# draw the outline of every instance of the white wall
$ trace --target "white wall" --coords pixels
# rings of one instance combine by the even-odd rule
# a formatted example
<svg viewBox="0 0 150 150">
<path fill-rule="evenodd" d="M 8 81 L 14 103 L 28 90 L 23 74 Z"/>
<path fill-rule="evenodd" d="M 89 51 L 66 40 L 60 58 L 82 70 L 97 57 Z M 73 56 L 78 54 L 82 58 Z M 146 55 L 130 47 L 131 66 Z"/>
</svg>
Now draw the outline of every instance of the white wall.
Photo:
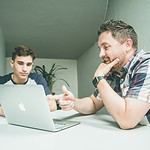
<svg viewBox="0 0 150 150">
<path fill-rule="evenodd" d="M 1 28 L 0 30 L 0 75 L 4 75 L 5 73 L 5 52 L 4 39 Z"/>
<path fill-rule="evenodd" d="M 52 64 L 55 63 L 62 66 L 63 67 L 65 67 L 69 69 L 65 70 L 58 71 L 57 77 L 60 78 L 64 79 L 69 83 L 70 87 L 69 89 L 73 92 L 75 96 L 78 96 L 78 92 L 77 75 L 77 62 L 76 60 L 66 59 L 68 60 L 64 59 L 66 60 L 60 59 L 44 59 L 36 58 L 34 64 L 35 65 L 43 66 L 42 65 L 44 64 L 46 67 L 47 71 L 49 71 L 51 67 Z M 61 87 L 63 84 L 66 85 L 65 82 L 61 81 L 58 80 L 54 86 L 54 92 L 57 94 L 62 93 Z M 7 58 L 6 61 L 7 62 L 6 65 L 6 69 L 7 73 L 11 72 L 11 69 L 9 63 L 9 59 L 11 58 Z"/>
</svg>

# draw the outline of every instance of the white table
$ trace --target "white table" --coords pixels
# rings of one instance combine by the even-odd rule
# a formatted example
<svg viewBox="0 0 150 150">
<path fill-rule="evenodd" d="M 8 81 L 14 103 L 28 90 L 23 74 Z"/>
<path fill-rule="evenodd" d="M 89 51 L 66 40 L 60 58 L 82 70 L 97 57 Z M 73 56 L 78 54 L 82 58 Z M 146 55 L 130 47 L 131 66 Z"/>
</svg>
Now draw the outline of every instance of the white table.
<svg viewBox="0 0 150 150">
<path fill-rule="evenodd" d="M 52 114 L 57 118 L 65 118 L 67 117 L 71 120 L 81 121 L 81 124 L 67 129 L 62 131 L 53 133 L 34 129 L 20 127 L 18 126 L 8 125 L 4 117 L 0 117 L 0 150 L 8 150 L 12 149 L 17 150 L 27 150 L 31 149 L 36 150 L 113 150 L 142 150 L 142 149 L 146 150 L 150 150 L 150 127 L 140 126 L 135 129 L 129 130 L 123 130 L 119 129 L 117 125 L 110 116 L 105 113 L 99 112 L 93 115 L 81 115 L 74 111 L 65 112 L 63 111 L 57 111 Z"/>
</svg>

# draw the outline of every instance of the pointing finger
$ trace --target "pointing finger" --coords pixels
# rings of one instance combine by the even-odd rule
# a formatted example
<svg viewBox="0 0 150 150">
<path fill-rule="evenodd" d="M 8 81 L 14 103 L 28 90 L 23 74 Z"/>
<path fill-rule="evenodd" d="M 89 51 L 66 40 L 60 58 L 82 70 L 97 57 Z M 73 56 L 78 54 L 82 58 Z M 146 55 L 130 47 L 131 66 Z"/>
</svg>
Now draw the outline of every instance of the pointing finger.
<svg viewBox="0 0 150 150">
<path fill-rule="evenodd" d="M 70 94 L 70 91 L 66 88 L 67 87 L 63 85 L 62 88 L 63 93 L 66 95 Z"/>
</svg>

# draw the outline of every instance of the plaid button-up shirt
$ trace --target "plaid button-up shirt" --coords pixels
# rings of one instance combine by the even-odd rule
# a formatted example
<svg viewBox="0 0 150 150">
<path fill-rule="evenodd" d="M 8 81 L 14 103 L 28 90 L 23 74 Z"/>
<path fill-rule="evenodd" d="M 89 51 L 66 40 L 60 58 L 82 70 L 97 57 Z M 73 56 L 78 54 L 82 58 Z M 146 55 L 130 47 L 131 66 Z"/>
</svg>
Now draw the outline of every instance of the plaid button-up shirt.
<svg viewBox="0 0 150 150">
<path fill-rule="evenodd" d="M 121 70 L 120 72 L 112 72 L 106 79 L 112 88 L 121 96 L 125 98 L 127 97 L 142 101 L 149 103 L 150 103 L 150 53 L 147 53 L 142 50 L 141 51 L 135 54 Z M 94 95 L 97 99 L 101 99 L 99 94 L 98 89 L 95 89 Z M 146 115 L 145 119 L 150 122 L 150 110 Z M 145 120 L 144 123 L 145 125 Z"/>
</svg>

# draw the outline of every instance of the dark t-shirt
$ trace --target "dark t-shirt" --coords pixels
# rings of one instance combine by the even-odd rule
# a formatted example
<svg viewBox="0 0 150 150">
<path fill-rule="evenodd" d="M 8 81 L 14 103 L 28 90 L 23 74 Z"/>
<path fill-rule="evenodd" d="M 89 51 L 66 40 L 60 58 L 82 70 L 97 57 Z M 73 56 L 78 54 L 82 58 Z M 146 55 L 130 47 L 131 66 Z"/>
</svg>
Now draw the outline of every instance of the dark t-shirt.
<svg viewBox="0 0 150 150">
<path fill-rule="evenodd" d="M 50 91 L 47 85 L 47 84 L 46 80 L 42 77 L 42 75 L 35 73 L 30 73 L 28 79 L 24 84 L 26 84 L 31 85 L 29 84 L 34 85 L 42 85 L 44 87 L 45 93 L 46 95 L 50 94 Z M 0 84 L 16 84 L 12 79 L 11 77 L 12 73 L 2 76 L 0 76 Z"/>
</svg>

